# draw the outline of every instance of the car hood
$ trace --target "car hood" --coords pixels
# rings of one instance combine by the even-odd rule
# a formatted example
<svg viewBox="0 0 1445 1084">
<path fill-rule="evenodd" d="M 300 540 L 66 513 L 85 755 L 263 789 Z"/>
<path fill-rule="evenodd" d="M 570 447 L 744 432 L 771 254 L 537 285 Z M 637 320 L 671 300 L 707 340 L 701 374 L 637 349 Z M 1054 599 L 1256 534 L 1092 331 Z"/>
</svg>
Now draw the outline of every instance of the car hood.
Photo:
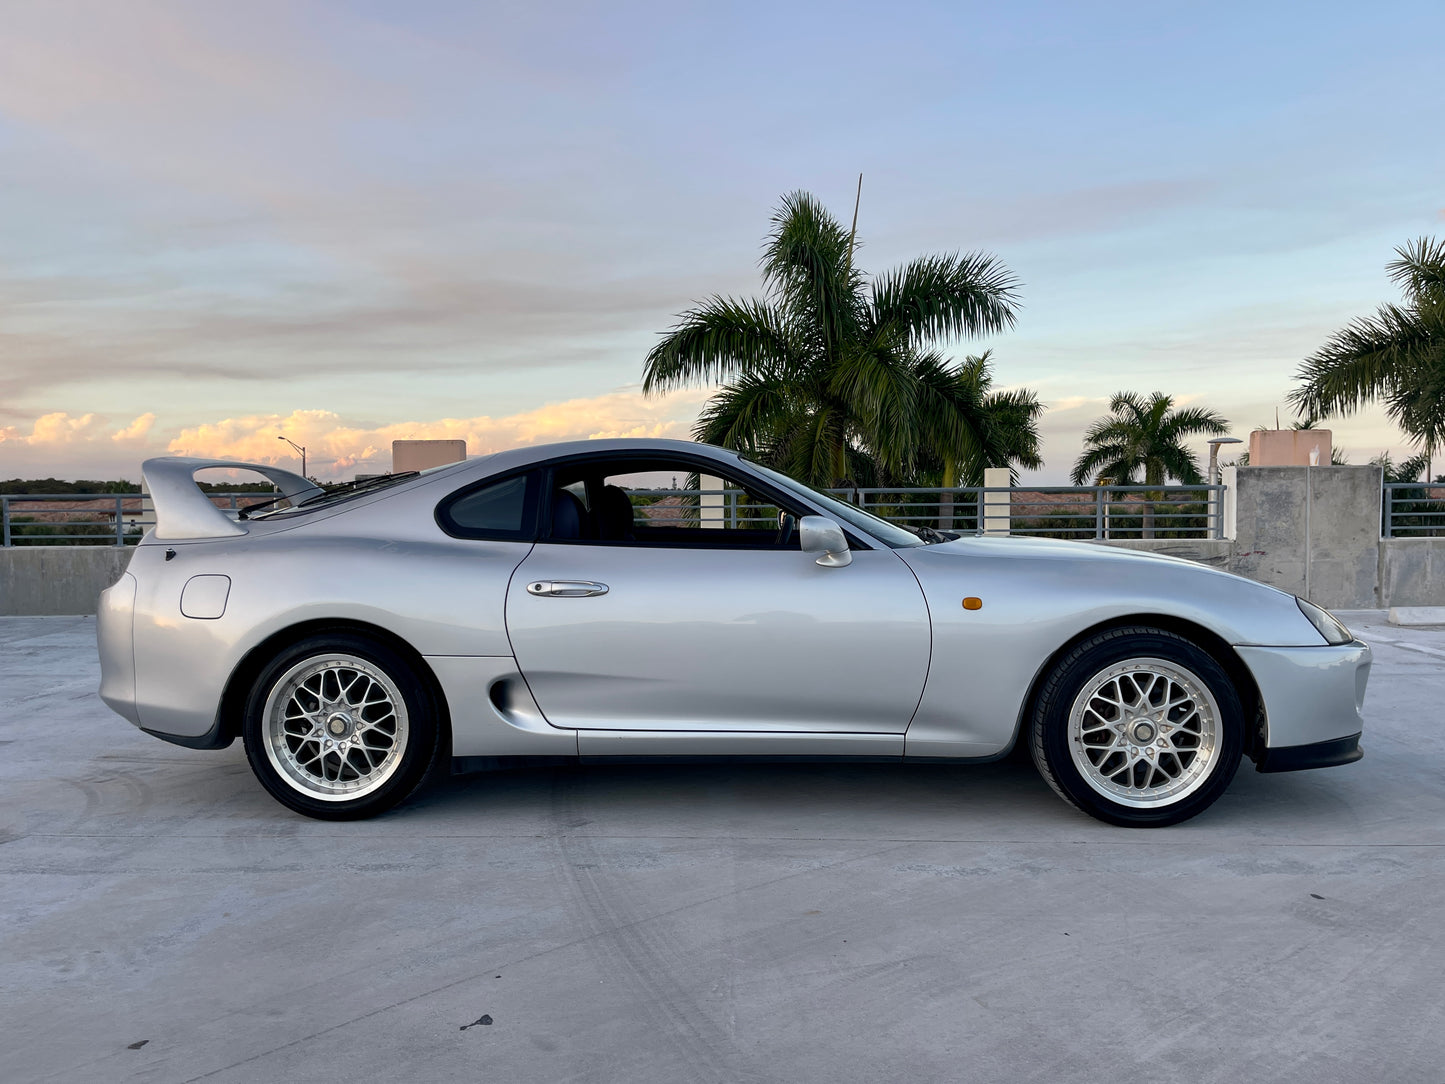
<svg viewBox="0 0 1445 1084">
<path fill-rule="evenodd" d="M 1040 538 L 976 536 L 895 551 L 914 571 L 926 595 L 937 595 L 944 610 L 951 610 L 958 592 L 984 594 L 978 588 L 990 585 L 993 597 L 1008 597 L 1013 608 L 1028 608 L 1032 619 L 1043 613 L 1075 612 L 1093 621 L 1134 613 L 1170 614 L 1206 626 L 1231 643 L 1315 646 L 1321 639 L 1288 592 L 1184 558 L 1089 543 Z"/>
<path fill-rule="evenodd" d="M 967 536 L 952 541 L 927 547 L 929 553 L 952 553 L 963 555 L 1040 560 L 1060 560 L 1109 563 L 1164 562 L 1214 572 L 1218 571 L 1186 558 L 1159 553 L 1122 548 L 1097 543 L 1046 538 L 1010 536 Z"/>
</svg>

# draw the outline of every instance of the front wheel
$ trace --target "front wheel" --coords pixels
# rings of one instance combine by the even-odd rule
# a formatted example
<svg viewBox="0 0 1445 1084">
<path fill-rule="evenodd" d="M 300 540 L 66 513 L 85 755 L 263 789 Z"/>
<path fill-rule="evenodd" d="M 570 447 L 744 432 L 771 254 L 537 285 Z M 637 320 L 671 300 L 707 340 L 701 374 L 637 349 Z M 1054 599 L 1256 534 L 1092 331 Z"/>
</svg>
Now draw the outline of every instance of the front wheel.
<svg viewBox="0 0 1445 1084">
<path fill-rule="evenodd" d="M 336 820 L 364 818 L 385 811 L 408 797 L 424 779 L 441 749 L 439 721 L 430 694 L 403 659 L 385 646 L 358 635 L 338 633 L 307 638 L 282 652 L 261 672 L 248 697 L 243 728 L 244 745 L 254 774 L 273 797 L 296 812 L 319 819 Z"/>
<path fill-rule="evenodd" d="M 1242 756 L 1245 714 L 1231 679 L 1214 658 L 1186 638 L 1164 630 L 1138 627 L 1111 630 L 1081 642 L 1062 659 L 1043 686 L 1030 733 L 1032 757 L 1044 778 L 1056 792 L 1083 811 L 1109 823 L 1134 827 L 1160 827 L 1188 820 L 1210 806 L 1229 786 Z"/>
</svg>

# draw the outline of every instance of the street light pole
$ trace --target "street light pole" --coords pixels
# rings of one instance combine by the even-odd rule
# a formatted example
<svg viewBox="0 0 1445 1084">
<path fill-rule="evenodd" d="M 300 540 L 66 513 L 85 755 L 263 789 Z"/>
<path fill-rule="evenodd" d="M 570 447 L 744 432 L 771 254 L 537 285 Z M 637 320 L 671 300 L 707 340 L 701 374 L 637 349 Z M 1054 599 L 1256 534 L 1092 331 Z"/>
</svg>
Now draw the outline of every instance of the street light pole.
<svg viewBox="0 0 1445 1084">
<path fill-rule="evenodd" d="M 1220 480 L 1218 462 L 1219 445 L 1228 444 L 1243 443 L 1240 438 L 1227 437 L 1213 438 L 1208 442 L 1210 449 L 1208 474 L 1209 484 L 1218 485 Z"/>
<path fill-rule="evenodd" d="M 306 478 L 306 448 L 295 443 L 284 436 L 278 436 L 277 439 L 284 441 L 300 454 L 302 471 L 302 476 Z"/>
</svg>

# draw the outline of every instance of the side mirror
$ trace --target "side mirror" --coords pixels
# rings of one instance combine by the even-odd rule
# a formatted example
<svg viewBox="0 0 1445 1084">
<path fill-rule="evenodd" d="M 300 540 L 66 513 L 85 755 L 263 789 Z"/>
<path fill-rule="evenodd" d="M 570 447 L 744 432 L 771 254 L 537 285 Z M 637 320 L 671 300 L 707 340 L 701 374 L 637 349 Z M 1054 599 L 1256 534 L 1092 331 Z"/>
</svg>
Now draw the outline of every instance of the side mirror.
<svg viewBox="0 0 1445 1084">
<path fill-rule="evenodd" d="M 824 516 L 811 515 L 802 517 L 798 524 L 800 548 L 805 552 L 822 553 L 815 563 L 828 567 L 842 567 L 851 563 L 852 556 L 842 529 L 837 522 Z"/>
</svg>

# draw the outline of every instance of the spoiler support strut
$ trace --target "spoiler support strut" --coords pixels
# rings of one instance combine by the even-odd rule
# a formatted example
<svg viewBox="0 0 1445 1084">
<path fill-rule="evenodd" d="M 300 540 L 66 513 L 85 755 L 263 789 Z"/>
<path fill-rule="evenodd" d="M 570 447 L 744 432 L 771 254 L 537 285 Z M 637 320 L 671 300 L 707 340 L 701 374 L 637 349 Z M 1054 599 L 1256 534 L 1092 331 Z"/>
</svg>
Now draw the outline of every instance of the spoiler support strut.
<svg viewBox="0 0 1445 1084">
<path fill-rule="evenodd" d="M 230 537 L 246 534 L 248 530 L 215 506 L 195 482 L 194 475 L 198 470 L 209 468 L 243 469 L 259 473 L 279 488 L 284 495 L 294 503 L 324 493 L 322 489 L 298 474 L 270 465 L 223 460 L 183 457 L 156 457 L 144 461 L 142 468 L 146 491 L 150 494 L 156 516 L 155 539 L 172 540 Z"/>
</svg>

